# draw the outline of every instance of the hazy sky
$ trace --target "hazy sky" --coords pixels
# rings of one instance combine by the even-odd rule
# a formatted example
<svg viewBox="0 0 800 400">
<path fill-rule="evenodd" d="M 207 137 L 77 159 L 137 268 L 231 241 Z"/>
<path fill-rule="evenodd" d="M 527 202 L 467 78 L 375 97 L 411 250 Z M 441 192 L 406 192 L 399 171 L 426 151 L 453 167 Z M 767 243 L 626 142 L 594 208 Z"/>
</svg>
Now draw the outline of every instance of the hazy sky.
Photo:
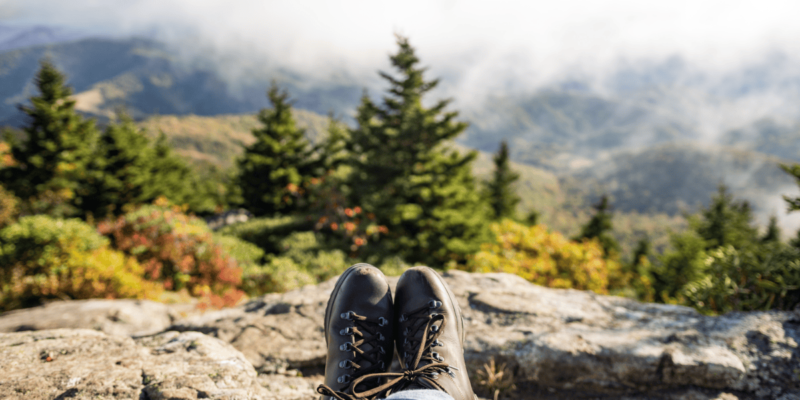
<svg viewBox="0 0 800 400">
<path fill-rule="evenodd" d="M 394 50 L 393 33 L 408 35 L 426 64 L 432 66 L 434 72 L 454 77 L 459 86 L 486 86 L 500 88 L 511 86 L 533 87 L 565 73 L 592 75 L 623 63 L 679 56 L 693 64 L 713 71 L 754 61 L 773 51 L 800 55 L 800 1 L 671 0 L 667 1 L 620 0 L 528 1 L 373 1 L 157 0 L 0 0 L 0 21 L 12 24 L 53 24 L 106 33 L 149 33 L 180 46 L 186 54 L 230 62 L 228 68 L 235 70 L 239 54 L 259 55 L 250 59 L 320 76 L 342 70 L 360 79 L 373 75 L 376 69 L 386 67 L 386 55 Z"/>
</svg>

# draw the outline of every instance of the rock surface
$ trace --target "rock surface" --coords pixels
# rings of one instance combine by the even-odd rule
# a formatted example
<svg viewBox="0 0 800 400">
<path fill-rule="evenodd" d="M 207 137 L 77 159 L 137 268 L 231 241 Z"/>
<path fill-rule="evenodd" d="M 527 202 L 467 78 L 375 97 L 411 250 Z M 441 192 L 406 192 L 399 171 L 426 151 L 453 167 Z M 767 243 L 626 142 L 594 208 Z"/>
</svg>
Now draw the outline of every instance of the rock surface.
<svg viewBox="0 0 800 400">
<path fill-rule="evenodd" d="M 603 395 L 624 398 L 771 398 L 800 398 L 800 312 L 733 313 L 718 317 L 704 316 L 687 307 L 642 303 L 623 298 L 599 295 L 583 291 L 550 289 L 534 285 L 516 276 L 507 274 L 472 274 L 452 270 L 444 275 L 464 311 L 467 329 L 466 358 L 475 371 L 492 358 L 507 365 L 509 373 L 513 371 L 518 388 L 529 387 L 529 398 L 559 398 Z M 271 294 L 238 308 L 214 312 L 178 321 L 170 329 L 181 331 L 200 331 L 231 343 L 262 373 L 278 374 L 293 370 L 310 371 L 323 365 L 326 351 L 322 334 L 325 305 L 335 283 L 331 281 L 283 294 Z M 390 285 L 396 285 L 397 278 L 390 278 Z"/>
<path fill-rule="evenodd" d="M 513 374 L 515 388 L 501 393 L 500 398 L 529 399 L 590 398 L 649 399 L 800 399 L 800 312 L 733 313 L 718 317 L 704 316 L 686 307 L 642 303 L 583 291 L 546 289 L 507 274 L 472 274 L 456 271 L 444 274 L 464 312 L 467 330 L 466 357 L 473 373 L 473 386 L 487 398 L 493 397 L 475 373 L 492 359 L 506 366 L 505 375 Z M 314 399 L 326 353 L 321 329 L 325 306 L 336 279 L 283 294 L 270 294 L 236 308 L 206 313 L 177 320 L 162 334 L 134 339 L 88 331 L 65 330 L 0 334 L 0 360 L 12 360 L 0 365 L 0 393 L 35 389 L 44 398 L 90 397 L 148 398 Z M 10 315 L 23 322 L 25 310 Z M 56 362 L 41 361 L 49 354 L 57 355 Z M 83 357 L 93 360 L 85 366 L 78 361 Z M 4 326 L 8 314 L 0 316 L 0 326 Z M 390 284 L 395 285 L 398 278 L 390 278 Z M 75 366 L 65 364 L 74 359 Z"/>
<path fill-rule="evenodd" d="M 164 400 L 169 399 L 276 399 L 259 383 L 256 372 L 241 353 L 228 344 L 197 332 L 169 332 L 135 340 L 125 336 L 109 335 L 97 331 L 76 329 L 59 329 L 33 332 L 0 334 L 0 397 L 7 399 L 56 399 L 77 398 L 84 399 L 107 398 Z"/>
<path fill-rule="evenodd" d="M 146 300 L 109 300 L 93 299 L 91 300 L 63 301 L 53 302 L 42 306 L 8 312 L 0 315 L 0 332 L 14 332 L 36 330 L 67 328 L 91 329 L 114 335 L 124 335 L 139 336 L 162 332 L 184 314 L 192 312 L 193 305 L 168 305 Z"/>
</svg>

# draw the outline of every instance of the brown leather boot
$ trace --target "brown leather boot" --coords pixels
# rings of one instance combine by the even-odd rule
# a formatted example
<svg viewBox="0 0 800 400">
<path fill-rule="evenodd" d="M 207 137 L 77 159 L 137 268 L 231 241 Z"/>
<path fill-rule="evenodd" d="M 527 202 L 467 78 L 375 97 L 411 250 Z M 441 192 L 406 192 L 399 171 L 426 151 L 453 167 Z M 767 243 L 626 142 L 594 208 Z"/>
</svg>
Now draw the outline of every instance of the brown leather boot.
<svg viewBox="0 0 800 400">
<path fill-rule="evenodd" d="M 398 318 L 395 325 L 395 337 L 397 349 L 403 371 L 398 373 L 373 374 L 369 379 L 376 377 L 388 378 L 388 382 L 365 392 L 355 391 L 356 395 L 372 395 L 383 396 L 405 390 L 414 389 L 432 389 L 446 392 L 456 400 L 473 400 L 477 399 L 471 387 L 463 355 L 463 344 L 466 337 L 460 308 L 454 296 L 441 277 L 429 267 L 415 267 L 408 270 L 401 276 L 397 285 L 395 299 L 395 314 Z"/>
<path fill-rule="evenodd" d="M 323 395 L 320 399 L 327 400 L 337 399 L 342 400 L 373 399 L 375 396 L 353 396 L 353 389 L 368 390 L 381 383 L 380 378 L 362 380 L 356 388 L 353 382 L 365 375 L 385 372 L 390 365 L 393 347 L 393 302 L 390 288 L 382 272 L 369 264 L 356 264 L 345 271 L 337 281 L 327 305 L 324 322 L 324 331 L 328 350 L 325 374 L 325 383 L 317 388 L 317 392 Z"/>
</svg>

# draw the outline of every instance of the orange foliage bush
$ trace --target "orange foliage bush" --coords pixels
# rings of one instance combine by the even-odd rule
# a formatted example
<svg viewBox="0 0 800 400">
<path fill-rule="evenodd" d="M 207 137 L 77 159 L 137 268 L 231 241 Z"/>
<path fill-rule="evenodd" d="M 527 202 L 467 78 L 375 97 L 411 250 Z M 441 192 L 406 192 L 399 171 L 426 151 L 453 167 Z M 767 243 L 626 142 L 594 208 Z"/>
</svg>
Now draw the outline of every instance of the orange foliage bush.
<svg viewBox="0 0 800 400">
<path fill-rule="evenodd" d="M 341 238 L 344 242 L 343 249 L 349 249 L 351 258 L 358 256 L 370 242 L 377 242 L 380 236 L 388 233 L 387 226 L 377 224 L 374 214 L 365 212 L 360 206 L 348 206 L 347 201 L 340 189 L 340 183 L 333 176 L 329 175 L 324 177 L 311 179 L 308 191 L 309 215 L 315 220 L 314 229 L 324 233 L 333 238 Z"/>
<path fill-rule="evenodd" d="M 121 216 L 115 220 L 107 220 L 98 224 L 98 230 L 103 234 L 111 237 L 116 248 L 136 258 L 143 267 L 146 279 L 161 282 L 167 290 L 179 291 L 186 289 L 191 295 L 203 298 L 199 307 L 212 307 L 216 308 L 235 305 L 243 298 L 244 294 L 240 289 L 242 271 L 235 259 L 225 253 L 221 245 L 215 242 L 209 229 L 203 221 L 195 217 L 184 214 L 180 208 L 167 206 L 164 201 L 158 201 L 153 205 L 145 206 Z"/>
<path fill-rule="evenodd" d="M 620 268 L 619 262 L 603 259 L 603 249 L 597 241 L 574 242 L 555 232 L 548 232 L 545 226 L 539 225 L 528 227 L 509 220 L 505 220 L 500 223 L 493 224 L 491 228 L 496 237 L 496 242 L 483 244 L 481 251 L 471 257 L 466 269 L 483 272 L 505 272 L 518 275 L 534 283 L 548 287 L 590 290 L 599 293 L 608 293 L 609 277 L 617 275 Z"/>
</svg>

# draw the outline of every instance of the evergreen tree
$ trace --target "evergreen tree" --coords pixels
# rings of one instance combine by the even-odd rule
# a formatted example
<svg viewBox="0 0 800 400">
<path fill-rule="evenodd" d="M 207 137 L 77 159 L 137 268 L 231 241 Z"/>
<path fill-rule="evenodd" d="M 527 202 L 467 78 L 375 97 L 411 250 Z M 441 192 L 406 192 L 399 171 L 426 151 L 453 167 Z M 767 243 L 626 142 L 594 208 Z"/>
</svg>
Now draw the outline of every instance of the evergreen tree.
<svg viewBox="0 0 800 400">
<path fill-rule="evenodd" d="M 298 210 L 300 204 L 297 200 L 318 167 L 314 154 L 314 150 L 305 138 L 303 129 L 298 129 L 293 118 L 287 92 L 279 89 L 274 81 L 267 93 L 273 109 L 262 109 L 258 116 L 263 128 L 252 130 L 257 141 L 245 149 L 245 153 L 238 163 L 240 172 L 238 180 L 242 190 L 242 197 L 246 208 L 256 215 L 271 215 L 277 213 L 290 213 Z"/>
<path fill-rule="evenodd" d="M 538 224 L 541 216 L 539 212 L 535 210 L 530 210 L 525 218 L 525 223 L 530 226 L 533 226 Z"/>
<path fill-rule="evenodd" d="M 653 279 L 651 271 L 652 267 L 650 259 L 652 252 L 652 246 L 649 238 L 643 237 L 638 241 L 633 253 L 630 264 L 626 265 L 625 277 L 626 285 L 631 288 L 638 299 L 651 302 L 655 300 L 655 294 L 652 285 Z"/>
<path fill-rule="evenodd" d="M 495 167 L 493 177 L 491 181 L 487 182 L 486 195 L 492 210 L 494 219 L 499 220 L 505 218 L 514 218 L 516 214 L 516 206 L 521 200 L 515 191 L 513 185 L 519 178 L 519 174 L 510 169 L 509 162 L 508 146 L 505 140 L 503 140 L 497 153 L 493 158 Z"/>
<path fill-rule="evenodd" d="M 639 240 L 634 251 L 631 262 L 633 267 L 637 267 L 646 263 L 652 251 L 651 244 L 650 240 L 646 237 Z"/>
<path fill-rule="evenodd" d="M 155 193 L 149 186 L 160 184 L 153 179 L 155 155 L 148 139 L 135 125 L 131 118 L 123 114 L 119 124 L 113 123 L 107 126 L 100 138 L 95 156 L 90 164 L 91 180 L 82 203 L 83 211 L 102 218 L 108 214 L 119 215 L 124 212 L 122 206 L 151 202 Z M 166 195 L 172 193 L 160 193 Z"/>
<path fill-rule="evenodd" d="M 781 169 L 782 169 L 787 173 L 795 178 L 796 183 L 800 186 L 800 164 L 793 164 L 791 165 L 780 165 Z M 787 196 L 783 196 L 783 197 L 787 204 L 787 208 L 789 212 L 794 211 L 800 210 L 800 197 L 794 198 Z"/>
<path fill-rule="evenodd" d="M 464 131 L 468 125 L 462 122 L 456 122 L 457 112 L 444 112 L 450 100 L 437 101 L 432 107 L 423 107 L 422 96 L 437 86 L 438 80 L 426 81 L 423 76 L 424 69 L 418 66 L 419 60 L 406 38 L 397 37 L 399 51 L 389 58 L 399 77 L 381 72 L 381 76 L 390 84 L 381 104 L 376 104 L 365 94 L 356 115 L 357 127 L 351 130 L 348 150 L 353 154 L 348 161 L 353 170 L 349 176 L 350 202 L 374 214 L 377 221 L 389 228 L 380 243 L 386 253 L 403 258 L 409 262 L 422 262 L 441 267 L 450 261 L 459 261 L 477 250 L 487 234 L 487 208 L 480 197 L 470 168 L 477 152 L 462 155 L 447 148 L 446 143 Z"/>
<path fill-rule="evenodd" d="M 215 200 L 216 186 L 217 182 L 200 178 L 185 160 L 174 154 L 165 134 L 161 132 L 154 144 L 150 164 L 150 180 L 141 197 L 145 203 L 162 196 L 179 205 L 186 205 L 189 211 L 201 214 L 208 214 L 214 212 L 218 205 Z"/>
<path fill-rule="evenodd" d="M 780 242 L 781 236 L 781 231 L 777 223 L 777 218 L 774 214 L 770 218 L 767 230 L 764 235 L 761 239 L 762 243 L 769 243 Z"/>
<path fill-rule="evenodd" d="M 17 165 L 3 169 L 0 175 L 0 181 L 29 207 L 28 212 L 44 212 L 59 216 L 78 214 L 80 208 L 81 190 L 87 178 L 87 165 L 91 161 L 98 134 L 93 120 L 86 120 L 75 112 L 75 101 L 69 98 L 73 91 L 65 83 L 65 77 L 51 62 L 43 60 L 35 80 L 40 95 L 30 98 L 30 106 L 20 106 L 21 111 L 28 115 L 30 121 L 23 129 L 25 138 L 21 144 L 9 137 L 12 157 L 16 160 Z"/>
<path fill-rule="evenodd" d="M 724 185 L 720 185 L 716 196 L 713 197 L 710 206 L 701 210 L 700 218 L 691 220 L 690 223 L 697 232 L 706 242 L 706 249 L 729 245 L 739 249 L 749 248 L 758 243 L 758 236 L 757 229 L 751 225 L 753 217 L 749 203 L 745 201 L 735 201 Z"/>
<path fill-rule="evenodd" d="M 327 131 L 328 133 L 327 137 L 321 141 L 319 145 L 315 146 L 314 151 L 317 155 L 317 170 L 315 175 L 322 176 L 336 170 L 341 166 L 345 164 L 348 155 L 346 149 L 348 138 L 348 134 L 341 121 L 332 114 L 334 113 L 328 113 L 329 123 Z"/>
<path fill-rule="evenodd" d="M 660 264 L 653 270 L 654 284 L 656 295 L 656 300 L 667 303 L 676 302 L 681 302 L 683 288 L 688 284 L 699 281 L 706 276 L 706 267 L 704 262 L 706 257 L 705 249 L 708 243 L 694 230 L 690 229 L 685 232 L 672 235 L 670 239 L 673 250 L 663 254 L 660 258 Z"/>
<path fill-rule="evenodd" d="M 581 233 L 575 239 L 577 240 L 597 238 L 603 248 L 606 257 L 612 257 L 619 254 L 620 247 L 617 241 L 610 233 L 613 229 L 611 209 L 607 195 L 603 195 L 598 203 L 593 206 L 595 210 L 595 214 L 586 225 L 582 227 Z"/>
</svg>

